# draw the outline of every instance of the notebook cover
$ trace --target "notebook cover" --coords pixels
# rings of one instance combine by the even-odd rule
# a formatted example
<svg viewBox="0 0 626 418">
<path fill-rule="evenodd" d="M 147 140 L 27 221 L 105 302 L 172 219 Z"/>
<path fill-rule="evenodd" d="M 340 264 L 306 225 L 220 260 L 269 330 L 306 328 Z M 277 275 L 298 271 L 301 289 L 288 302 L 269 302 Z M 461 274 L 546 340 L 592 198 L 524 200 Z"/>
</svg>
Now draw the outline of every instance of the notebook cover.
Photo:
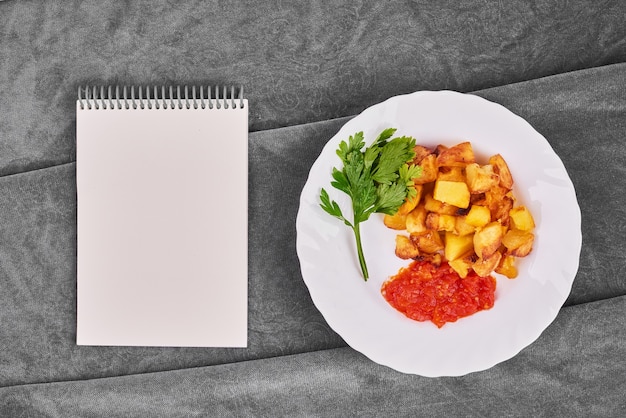
<svg viewBox="0 0 626 418">
<path fill-rule="evenodd" d="M 246 100 L 243 108 L 124 109 L 84 109 L 77 102 L 77 185 L 78 205 L 77 268 L 77 341 L 78 345 L 186 346 L 245 347 L 247 342 L 247 154 L 248 109 Z"/>
</svg>

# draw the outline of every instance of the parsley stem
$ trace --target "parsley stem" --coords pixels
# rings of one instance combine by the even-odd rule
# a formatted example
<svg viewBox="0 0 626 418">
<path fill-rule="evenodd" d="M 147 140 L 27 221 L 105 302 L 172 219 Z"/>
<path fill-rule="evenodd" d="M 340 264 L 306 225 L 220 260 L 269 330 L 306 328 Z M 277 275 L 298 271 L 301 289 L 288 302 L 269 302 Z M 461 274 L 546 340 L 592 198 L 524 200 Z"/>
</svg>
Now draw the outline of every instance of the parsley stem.
<svg viewBox="0 0 626 418">
<path fill-rule="evenodd" d="M 369 276 L 362 247 L 360 231 L 360 224 L 356 222 L 353 228 L 354 234 L 355 234 L 357 250 L 358 257 L 364 280 L 367 281 Z"/>
</svg>

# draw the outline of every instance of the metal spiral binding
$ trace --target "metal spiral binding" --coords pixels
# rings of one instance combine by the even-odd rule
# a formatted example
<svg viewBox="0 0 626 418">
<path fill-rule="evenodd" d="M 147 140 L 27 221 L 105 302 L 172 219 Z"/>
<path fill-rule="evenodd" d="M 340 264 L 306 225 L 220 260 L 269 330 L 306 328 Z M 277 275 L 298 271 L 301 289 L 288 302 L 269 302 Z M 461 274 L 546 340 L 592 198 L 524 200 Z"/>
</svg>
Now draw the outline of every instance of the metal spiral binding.
<svg viewBox="0 0 626 418">
<path fill-rule="evenodd" d="M 220 86 L 215 86 L 213 90 L 212 86 L 192 86 L 190 90 L 186 85 L 181 91 L 181 86 L 155 86 L 151 87 L 131 86 L 114 87 L 109 85 L 105 91 L 105 86 L 78 86 L 78 101 L 81 110 L 86 109 L 90 110 L 131 109 L 206 109 L 244 109 L 243 87 L 239 87 L 236 95 L 234 86 L 230 86 L 230 95 L 227 86 L 222 86 L 220 95 Z"/>
</svg>

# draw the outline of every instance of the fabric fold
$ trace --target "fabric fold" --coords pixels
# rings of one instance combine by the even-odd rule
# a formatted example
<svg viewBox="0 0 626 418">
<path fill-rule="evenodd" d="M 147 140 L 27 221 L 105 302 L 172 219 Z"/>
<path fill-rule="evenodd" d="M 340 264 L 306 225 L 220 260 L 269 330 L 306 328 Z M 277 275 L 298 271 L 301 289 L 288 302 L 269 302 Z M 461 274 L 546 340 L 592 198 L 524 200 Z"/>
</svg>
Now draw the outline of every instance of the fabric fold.
<svg viewBox="0 0 626 418">
<path fill-rule="evenodd" d="M 374 363 L 350 348 L 340 348 L 216 366 L 91 380 L 15 386 L 0 389 L 0 412 L 4 416 L 28 415 L 34 412 L 47 416 L 172 417 L 205 416 L 430 416 L 506 416 L 515 417 L 590 416 L 613 416 L 626 407 L 623 394 L 626 389 L 626 364 L 622 360 L 626 355 L 626 295 L 606 300 L 567 307 L 539 341 L 517 356 L 489 370 L 455 378 L 428 378 L 404 374 Z"/>
</svg>

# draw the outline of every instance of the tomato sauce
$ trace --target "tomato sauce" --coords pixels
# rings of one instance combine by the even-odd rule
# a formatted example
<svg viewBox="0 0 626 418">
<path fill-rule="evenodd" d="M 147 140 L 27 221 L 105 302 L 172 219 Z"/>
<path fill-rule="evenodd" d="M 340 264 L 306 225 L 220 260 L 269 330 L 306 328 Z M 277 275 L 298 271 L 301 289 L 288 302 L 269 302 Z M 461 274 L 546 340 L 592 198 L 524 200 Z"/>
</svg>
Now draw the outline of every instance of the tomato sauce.
<svg viewBox="0 0 626 418">
<path fill-rule="evenodd" d="M 384 283 L 381 289 L 382 296 L 396 309 L 401 312 L 409 318 L 419 321 L 431 321 L 440 328 L 447 323 L 457 321 L 457 319 L 471 315 L 479 311 L 490 309 L 494 305 L 496 282 L 492 276 L 481 277 L 472 271 L 463 279 L 444 261 L 438 267 L 427 261 L 413 261 L 409 266 L 402 268 L 399 272 Z"/>
</svg>

